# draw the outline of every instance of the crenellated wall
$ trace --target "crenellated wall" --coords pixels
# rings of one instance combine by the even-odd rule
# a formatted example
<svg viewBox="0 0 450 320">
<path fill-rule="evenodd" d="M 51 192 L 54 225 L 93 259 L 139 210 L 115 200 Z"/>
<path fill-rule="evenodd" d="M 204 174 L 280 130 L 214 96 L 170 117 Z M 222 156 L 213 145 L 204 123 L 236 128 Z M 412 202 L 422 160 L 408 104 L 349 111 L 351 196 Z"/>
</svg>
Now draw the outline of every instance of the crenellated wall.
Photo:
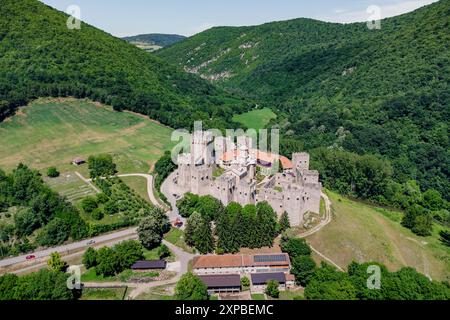
<svg viewBox="0 0 450 320">
<path fill-rule="evenodd" d="M 227 171 L 220 177 L 213 179 L 213 171 L 216 167 L 210 153 L 206 151 L 212 143 L 209 135 L 199 133 L 194 135 L 191 147 L 195 154 L 179 155 L 179 168 L 177 172 L 178 185 L 189 192 L 201 195 L 210 195 L 218 199 L 225 205 L 233 202 L 237 202 L 244 206 L 248 204 L 255 204 L 266 200 L 280 217 L 283 212 L 288 213 L 292 227 L 303 223 L 305 213 L 310 212 L 319 213 L 322 184 L 319 181 L 319 172 L 309 170 L 310 156 L 306 153 L 293 153 L 293 168 L 276 174 L 268 180 L 262 188 L 257 189 L 256 174 L 256 161 L 248 151 L 252 140 L 240 138 L 238 142 L 240 148 L 239 157 L 228 166 L 222 165 Z M 223 139 L 215 144 L 226 150 L 230 141 Z"/>
</svg>

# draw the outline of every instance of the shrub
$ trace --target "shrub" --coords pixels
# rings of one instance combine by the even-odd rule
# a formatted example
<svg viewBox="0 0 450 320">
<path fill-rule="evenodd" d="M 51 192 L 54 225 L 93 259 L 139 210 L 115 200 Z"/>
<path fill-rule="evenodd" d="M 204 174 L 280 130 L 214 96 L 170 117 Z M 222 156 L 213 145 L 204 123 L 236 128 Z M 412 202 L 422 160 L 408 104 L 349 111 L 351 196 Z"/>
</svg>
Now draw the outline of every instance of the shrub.
<svg viewBox="0 0 450 320">
<path fill-rule="evenodd" d="M 176 300 L 208 300 L 209 296 L 208 297 L 207 287 L 198 276 L 191 273 L 185 273 L 181 278 L 177 284 L 175 290 L 175 296 Z"/>
<path fill-rule="evenodd" d="M 292 268 L 291 273 L 295 276 L 297 284 L 298 284 L 304 287 L 307 285 L 314 273 L 316 268 L 316 264 L 312 258 L 308 256 L 297 256 L 292 262 Z"/>
<path fill-rule="evenodd" d="M 99 193 L 96 198 L 98 204 L 104 204 L 108 202 L 109 201 L 109 197 L 104 193 Z"/>
<path fill-rule="evenodd" d="M 274 280 L 269 280 L 267 284 L 267 286 L 265 292 L 267 295 L 273 298 L 279 298 L 279 285 L 278 281 Z"/>
<path fill-rule="evenodd" d="M 85 213 L 92 213 L 98 206 L 98 204 L 96 198 L 92 197 L 87 197 L 83 199 L 81 203 L 81 207 Z"/>
<path fill-rule="evenodd" d="M 158 249 L 158 255 L 160 259 L 163 259 L 169 257 L 171 255 L 171 251 L 170 250 L 166 245 L 162 244 Z"/>
<path fill-rule="evenodd" d="M 92 211 L 91 215 L 93 219 L 99 221 L 103 219 L 104 217 L 104 213 L 102 209 L 98 208 L 97 208 L 93 211 Z"/>
<path fill-rule="evenodd" d="M 250 285 L 250 279 L 248 277 L 244 276 L 241 280 L 241 285 L 244 287 L 249 287 Z"/>
<path fill-rule="evenodd" d="M 56 167 L 50 167 L 47 171 L 47 176 L 51 178 L 55 178 L 60 176 L 60 172 L 58 171 Z"/>
<path fill-rule="evenodd" d="M 97 264 L 97 251 L 93 248 L 88 248 L 88 250 L 84 253 L 82 261 L 83 265 L 87 268 L 85 269 L 89 269 L 96 266 Z"/>
<path fill-rule="evenodd" d="M 36 239 L 39 245 L 46 246 L 52 246 L 61 244 L 65 242 L 69 238 L 70 232 L 70 225 L 65 221 L 59 218 L 55 218 L 46 225 L 39 233 Z"/>
<path fill-rule="evenodd" d="M 308 256 L 311 254 L 311 250 L 305 239 L 296 238 L 292 238 L 287 240 L 285 239 L 282 241 L 281 246 L 282 251 L 288 253 L 291 259 L 294 259 L 295 257 L 302 256 Z"/>
<path fill-rule="evenodd" d="M 119 212 L 119 208 L 116 202 L 112 200 L 110 200 L 105 204 L 104 208 L 104 212 L 109 215 L 113 215 Z"/>
<path fill-rule="evenodd" d="M 53 252 L 55 253 L 51 253 L 50 258 L 47 262 L 48 267 L 53 271 L 56 272 L 65 272 L 68 266 L 67 262 L 66 262 L 61 259 L 61 255 L 57 252 Z"/>
</svg>

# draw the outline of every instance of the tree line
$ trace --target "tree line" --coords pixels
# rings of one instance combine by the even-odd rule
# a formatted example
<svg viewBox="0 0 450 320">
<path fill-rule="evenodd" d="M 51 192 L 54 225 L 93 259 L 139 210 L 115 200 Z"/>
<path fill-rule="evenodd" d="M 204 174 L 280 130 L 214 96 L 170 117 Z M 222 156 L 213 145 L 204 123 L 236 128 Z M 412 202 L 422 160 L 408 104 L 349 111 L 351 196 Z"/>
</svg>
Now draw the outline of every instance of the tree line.
<svg viewBox="0 0 450 320">
<path fill-rule="evenodd" d="M 14 274 L 6 274 L 0 277 L 0 300 L 77 300 L 81 295 L 81 290 L 70 290 L 67 285 L 68 280 L 70 275 L 63 272 L 57 272 L 46 269 L 39 270 L 40 271 L 23 276 L 18 276 Z"/>
<path fill-rule="evenodd" d="M 231 203 L 225 208 L 220 201 L 210 196 L 199 196 L 188 193 L 176 203 L 182 216 L 188 218 L 185 233 L 185 240 L 188 245 L 196 247 L 202 253 L 209 253 L 214 251 L 217 253 L 236 253 L 242 248 L 259 248 L 267 246 L 272 246 L 274 240 L 281 232 L 289 227 L 289 220 L 287 214 L 283 214 L 279 222 L 277 215 L 270 205 L 266 202 L 262 202 L 256 205 L 248 205 L 244 207 L 237 203 Z"/>
<path fill-rule="evenodd" d="M 155 188 L 159 196 L 163 201 L 167 200 L 163 193 L 162 193 L 160 189 L 162 184 L 168 177 L 171 173 L 177 169 L 177 167 L 172 160 L 171 153 L 170 151 L 166 151 L 162 157 L 155 163 L 154 170 L 154 178 Z"/>
<path fill-rule="evenodd" d="M 432 189 L 423 191 L 416 180 L 408 180 L 402 183 L 397 182 L 394 177 L 395 170 L 389 161 L 372 155 L 360 155 L 341 150 L 319 148 L 313 150 L 311 154 L 312 159 L 311 166 L 320 172 L 322 182 L 326 188 L 336 191 L 341 194 L 361 199 L 366 199 L 378 204 L 385 205 L 404 210 L 405 214 L 402 224 L 420 236 L 429 236 L 432 232 L 434 220 L 446 226 L 450 226 L 450 205 L 438 190 Z M 289 143 L 287 148 L 296 148 L 295 144 Z"/>
<path fill-rule="evenodd" d="M 72 204 L 45 185 L 41 175 L 37 170 L 33 170 L 20 163 L 9 175 L 0 169 L 0 210 L 1 214 L 0 225 L 0 255 L 4 256 L 20 254 L 32 250 L 37 246 L 52 246 L 60 244 L 70 239 L 79 240 L 88 236 L 88 226 L 80 216 L 79 211 Z"/>
<path fill-rule="evenodd" d="M 132 265 L 138 261 L 144 259 L 144 254 L 142 245 L 138 241 L 130 240 L 128 241 L 124 241 L 112 247 L 103 247 L 97 250 L 91 247 L 84 253 L 82 261 L 84 266 L 88 269 L 94 268 L 96 275 L 101 275 L 105 277 L 117 275 L 126 270 L 131 268 Z"/>
<path fill-rule="evenodd" d="M 334 267 L 322 262 L 319 267 L 311 257 L 311 249 L 304 239 L 294 238 L 289 231 L 284 233 L 281 242 L 281 249 L 290 255 L 292 267 L 291 272 L 295 277 L 297 284 L 305 288 L 305 298 L 313 300 L 446 300 L 450 299 L 450 283 L 444 282 L 432 281 L 412 268 L 405 267 L 395 272 L 391 272 L 382 264 L 375 262 L 360 263 L 352 262 L 348 267 L 346 272 L 337 271 Z M 371 279 L 374 270 L 380 271 L 378 284 L 376 278 Z"/>
</svg>

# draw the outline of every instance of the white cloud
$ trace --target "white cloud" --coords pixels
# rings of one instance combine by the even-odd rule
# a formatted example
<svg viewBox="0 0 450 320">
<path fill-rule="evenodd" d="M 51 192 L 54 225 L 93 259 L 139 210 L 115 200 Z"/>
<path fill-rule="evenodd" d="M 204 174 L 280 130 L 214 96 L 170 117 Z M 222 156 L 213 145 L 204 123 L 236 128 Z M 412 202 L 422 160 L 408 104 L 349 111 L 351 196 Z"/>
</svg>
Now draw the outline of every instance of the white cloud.
<svg viewBox="0 0 450 320">
<path fill-rule="evenodd" d="M 381 18 L 382 19 L 399 15 L 409 12 L 413 11 L 421 7 L 439 1 L 437 0 L 408 0 L 393 4 L 377 6 L 380 8 Z M 325 21 L 334 22 L 348 23 L 355 22 L 363 22 L 367 21 L 372 17 L 372 13 L 368 13 L 366 10 L 362 11 L 347 11 L 340 9 L 335 9 L 333 15 L 321 16 L 316 17 L 317 19 Z"/>
</svg>

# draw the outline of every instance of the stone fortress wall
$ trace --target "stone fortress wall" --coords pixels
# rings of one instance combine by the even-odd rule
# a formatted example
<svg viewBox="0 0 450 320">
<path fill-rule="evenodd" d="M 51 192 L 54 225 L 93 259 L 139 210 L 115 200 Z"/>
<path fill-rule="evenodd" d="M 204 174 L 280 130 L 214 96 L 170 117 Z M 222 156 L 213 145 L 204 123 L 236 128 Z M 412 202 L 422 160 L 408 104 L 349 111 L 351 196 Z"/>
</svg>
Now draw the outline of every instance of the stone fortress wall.
<svg viewBox="0 0 450 320">
<path fill-rule="evenodd" d="M 255 204 L 266 200 L 280 216 L 283 212 L 287 211 L 292 226 L 302 225 L 305 212 L 319 213 L 322 186 L 319 180 L 319 172 L 309 170 L 310 156 L 306 153 L 295 153 L 291 163 L 287 158 L 283 159 L 283 171 L 272 174 L 259 184 L 257 178 L 257 166 L 266 169 L 279 163 L 279 156 L 263 153 L 253 148 L 251 138 L 243 136 L 237 138 L 237 146 L 228 138 L 214 138 L 210 132 L 196 131 L 192 137 L 190 154 L 179 154 L 175 183 L 184 191 L 200 195 L 210 195 L 220 200 L 225 206 L 232 202 L 237 202 L 244 206 L 248 204 Z M 222 168 L 223 174 L 216 178 L 212 177 L 217 168 Z"/>
</svg>

